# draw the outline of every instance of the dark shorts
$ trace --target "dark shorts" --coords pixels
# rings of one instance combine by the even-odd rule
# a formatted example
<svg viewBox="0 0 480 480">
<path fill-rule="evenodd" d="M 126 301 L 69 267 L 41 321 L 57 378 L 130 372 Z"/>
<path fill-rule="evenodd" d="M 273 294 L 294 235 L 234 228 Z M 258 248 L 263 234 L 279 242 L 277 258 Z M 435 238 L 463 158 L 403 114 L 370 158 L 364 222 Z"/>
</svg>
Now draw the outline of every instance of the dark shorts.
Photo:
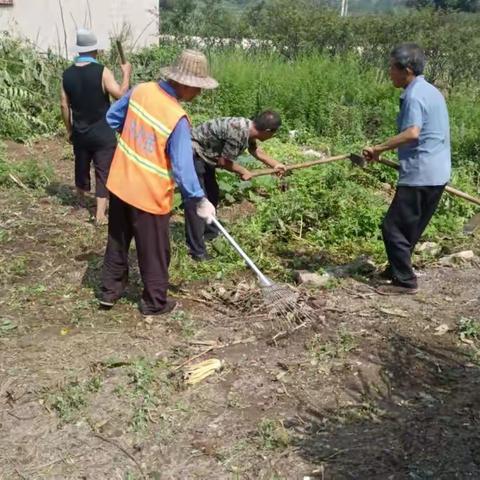
<svg viewBox="0 0 480 480">
<path fill-rule="evenodd" d="M 116 147 L 115 146 L 97 150 L 93 150 L 82 147 L 74 147 L 75 165 L 75 185 L 80 189 L 86 191 L 90 191 L 91 187 L 90 174 L 90 165 L 93 160 L 95 175 L 95 197 L 108 198 L 108 191 L 106 185 L 110 167 Z"/>
</svg>

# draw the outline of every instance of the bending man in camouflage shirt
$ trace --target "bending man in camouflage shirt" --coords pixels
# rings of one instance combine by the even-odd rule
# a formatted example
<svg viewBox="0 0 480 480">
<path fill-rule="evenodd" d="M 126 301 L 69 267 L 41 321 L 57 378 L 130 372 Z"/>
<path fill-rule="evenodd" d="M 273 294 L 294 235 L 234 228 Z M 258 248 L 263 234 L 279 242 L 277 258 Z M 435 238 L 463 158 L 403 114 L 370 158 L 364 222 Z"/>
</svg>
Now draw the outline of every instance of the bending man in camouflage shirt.
<svg viewBox="0 0 480 480">
<path fill-rule="evenodd" d="M 257 142 L 271 139 L 282 123 L 278 113 L 270 111 L 265 111 L 252 120 L 240 117 L 236 118 L 226 117 L 211 120 L 200 125 L 192 130 L 192 139 L 195 167 L 200 183 L 210 202 L 216 207 L 219 201 L 219 188 L 216 178 L 215 168 L 222 168 L 237 174 L 245 181 L 250 180 L 252 173 L 235 161 L 247 148 L 251 155 L 268 166 L 274 168 L 281 174 L 285 171 L 285 166 L 271 158 L 258 147 Z M 192 258 L 199 261 L 205 260 L 209 258 L 206 252 L 205 241 L 216 237 L 219 233 L 213 225 L 206 225 L 204 220 L 197 216 L 195 205 L 187 201 L 184 203 L 186 228 L 186 239 Z"/>
</svg>

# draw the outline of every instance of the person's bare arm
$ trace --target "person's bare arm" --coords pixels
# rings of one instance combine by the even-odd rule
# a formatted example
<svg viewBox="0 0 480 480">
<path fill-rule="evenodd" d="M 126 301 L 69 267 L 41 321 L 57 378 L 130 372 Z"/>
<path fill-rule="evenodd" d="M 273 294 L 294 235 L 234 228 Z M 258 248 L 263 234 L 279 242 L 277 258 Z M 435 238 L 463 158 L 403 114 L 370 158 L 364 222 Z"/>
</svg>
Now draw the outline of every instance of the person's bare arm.
<svg viewBox="0 0 480 480">
<path fill-rule="evenodd" d="M 62 85 L 61 92 L 61 112 L 63 121 L 67 130 L 68 138 L 70 138 L 72 133 L 72 124 L 70 104 L 69 99 Z"/>
<path fill-rule="evenodd" d="M 122 81 L 120 85 L 116 81 L 113 74 L 109 69 L 105 67 L 103 72 L 102 81 L 104 91 L 108 93 L 112 97 L 115 99 L 119 99 L 128 91 L 129 87 L 132 68 L 130 63 L 127 62 L 126 64 L 122 64 L 120 67 L 122 71 Z"/>
<path fill-rule="evenodd" d="M 420 128 L 416 126 L 413 126 L 406 129 L 399 134 L 395 136 L 390 138 L 383 143 L 372 147 L 365 147 L 363 150 L 363 156 L 369 161 L 378 161 L 380 154 L 386 151 L 390 150 L 394 150 L 401 146 L 418 140 L 420 135 Z"/>
<path fill-rule="evenodd" d="M 236 174 L 240 176 L 242 180 L 247 181 L 251 179 L 252 173 L 248 170 L 237 163 L 227 159 L 223 157 L 219 157 L 218 160 L 217 165 L 221 168 Z"/>
<path fill-rule="evenodd" d="M 264 152 L 258 145 L 256 141 L 250 141 L 248 149 L 249 153 L 255 158 L 263 163 L 268 166 L 275 169 L 279 174 L 285 173 L 287 167 L 282 163 L 277 161 Z"/>
</svg>

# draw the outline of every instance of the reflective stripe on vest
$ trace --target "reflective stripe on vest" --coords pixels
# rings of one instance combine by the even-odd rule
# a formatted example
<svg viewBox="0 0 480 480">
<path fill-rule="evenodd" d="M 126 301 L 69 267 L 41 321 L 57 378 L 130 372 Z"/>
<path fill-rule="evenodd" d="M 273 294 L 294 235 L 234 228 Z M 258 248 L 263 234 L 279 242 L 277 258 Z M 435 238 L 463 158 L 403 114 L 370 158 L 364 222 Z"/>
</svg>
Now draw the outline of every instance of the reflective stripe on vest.
<svg viewBox="0 0 480 480">
<path fill-rule="evenodd" d="M 141 167 L 146 169 L 151 172 L 164 178 L 168 179 L 172 178 L 171 172 L 167 169 L 162 168 L 156 165 L 145 158 L 139 155 L 129 147 L 127 143 L 121 138 L 120 138 L 118 142 L 118 146 L 128 158 L 136 163 Z"/>
<path fill-rule="evenodd" d="M 125 122 L 112 163 L 106 187 L 114 194 L 127 203 L 146 212 L 161 215 L 168 214 L 173 208 L 174 184 L 170 159 L 166 152 L 167 142 L 178 121 L 187 115 L 176 99 L 167 94 L 157 83 L 151 82 L 138 85 L 133 91 L 129 101 L 129 105 Z"/>
</svg>

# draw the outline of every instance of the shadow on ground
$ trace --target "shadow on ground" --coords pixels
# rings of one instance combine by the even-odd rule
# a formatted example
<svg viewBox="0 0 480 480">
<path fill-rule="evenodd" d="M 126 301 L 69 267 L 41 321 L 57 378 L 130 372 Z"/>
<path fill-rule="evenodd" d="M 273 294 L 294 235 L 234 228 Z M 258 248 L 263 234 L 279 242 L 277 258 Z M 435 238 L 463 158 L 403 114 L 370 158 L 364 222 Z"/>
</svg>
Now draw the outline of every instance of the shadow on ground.
<svg viewBox="0 0 480 480">
<path fill-rule="evenodd" d="M 78 204 L 76 195 L 76 191 L 74 186 L 65 184 L 61 182 L 55 181 L 48 184 L 46 191 L 48 195 L 56 197 L 59 201 L 61 205 L 68 206 L 77 206 Z"/>
<path fill-rule="evenodd" d="M 45 189 L 46 193 L 50 196 L 57 198 L 59 203 L 63 206 L 72 207 L 78 211 L 85 210 L 91 218 L 96 212 L 96 202 L 94 197 L 91 197 L 88 193 L 85 197 L 85 206 L 80 206 L 77 197 L 75 186 L 65 184 L 60 182 L 51 182 Z"/>
<path fill-rule="evenodd" d="M 82 279 L 82 286 L 87 288 L 93 291 L 98 300 L 100 297 L 101 281 L 103 262 L 103 251 L 101 254 L 93 251 L 89 251 L 75 257 L 76 261 L 87 261 L 87 267 Z M 140 299 L 142 289 L 140 277 L 136 260 L 136 253 L 134 249 L 131 249 L 129 263 L 129 274 L 128 285 L 123 297 L 127 302 L 136 303 Z"/>
<path fill-rule="evenodd" d="M 295 444 L 302 457 L 318 466 L 318 478 L 341 480 L 427 480 L 480 479 L 480 438 L 478 434 L 480 425 L 480 370 L 478 366 L 464 367 L 465 355 L 462 351 L 440 346 L 432 346 L 405 336 L 394 334 L 388 340 L 389 347 L 381 350 L 373 361 L 371 355 L 364 361 L 376 363 L 380 370 L 381 384 L 372 384 L 360 371 L 353 375 L 348 388 L 352 398 L 352 405 L 332 411 L 318 410 L 311 403 L 302 404 L 299 419 L 291 424 L 295 432 Z"/>
</svg>

